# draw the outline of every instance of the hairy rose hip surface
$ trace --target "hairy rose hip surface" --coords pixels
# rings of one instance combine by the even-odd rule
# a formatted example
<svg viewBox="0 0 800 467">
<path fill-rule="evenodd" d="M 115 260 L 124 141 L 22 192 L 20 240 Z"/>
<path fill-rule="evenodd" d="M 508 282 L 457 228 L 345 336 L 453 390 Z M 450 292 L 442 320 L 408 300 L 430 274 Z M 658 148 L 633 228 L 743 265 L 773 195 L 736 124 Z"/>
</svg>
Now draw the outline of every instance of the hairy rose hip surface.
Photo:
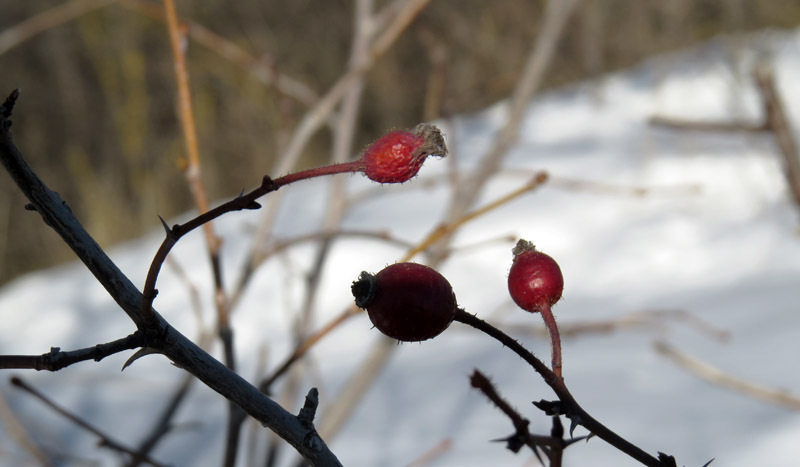
<svg viewBox="0 0 800 467">
<path fill-rule="evenodd" d="M 413 132 L 405 131 L 393 131 L 383 136 L 369 146 L 363 153 L 364 172 L 371 180 L 382 183 L 404 183 L 416 175 L 426 158 L 430 155 L 444 157 L 447 152 L 443 137 L 439 129 L 432 125 L 426 124 L 419 124 Z"/>
<path fill-rule="evenodd" d="M 385 335 L 403 341 L 411 342 L 427 340 L 436 336 L 445 330 L 453 320 L 457 306 L 455 296 L 449 282 L 437 271 L 427 266 L 409 262 L 390 265 L 374 275 L 362 271 L 358 280 L 354 282 L 351 289 L 358 306 L 366 309 L 371 322 Z"/>
<path fill-rule="evenodd" d="M 540 312 L 543 308 L 552 306 L 561 298 L 564 282 L 560 268 L 553 258 L 535 249 L 534 244 L 520 239 L 513 251 L 514 257 L 508 278 L 508 286 L 511 297 L 519 307 L 531 312 Z"/>
</svg>

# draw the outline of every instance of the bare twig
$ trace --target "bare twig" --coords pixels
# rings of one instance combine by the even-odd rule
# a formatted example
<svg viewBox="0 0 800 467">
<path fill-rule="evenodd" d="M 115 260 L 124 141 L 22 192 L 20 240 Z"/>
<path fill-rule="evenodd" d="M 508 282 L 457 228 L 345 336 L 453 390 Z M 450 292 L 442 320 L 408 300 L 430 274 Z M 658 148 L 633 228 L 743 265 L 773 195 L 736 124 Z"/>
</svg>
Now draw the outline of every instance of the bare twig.
<svg viewBox="0 0 800 467">
<path fill-rule="evenodd" d="M 178 91 L 179 113 L 188 162 L 186 176 L 197 208 L 200 213 L 205 213 L 209 210 L 208 199 L 202 177 L 197 136 L 192 103 L 188 72 L 185 59 L 185 43 L 183 34 L 179 31 L 177 14 L 173 0 L 164 0 L 165 17 L 166 15 Z M 202 225 L 212 266 L 215 286 L 215 300 L 217 307 L 220 333 L 224 334 L 228 329 L 227 309 L 224 298 L 219 252 L 221 241 L 214 231 L 213 222 L 210 220 Z"/>
<path fill-rule="evenodd" d="M 702 122 L 671 118 L 663 116 L 655 116 L 650 119 L 651 124 L 663 126 L 674 129 L 716 132 L 770 132 L 774 137 L 783 159 L 783 166 L 788 187 L 797 209 L 800 209 L 800 153 L 780 94 L 775 84 L 773 71 L 769 65 L 762 64 L 754 70 L 754 78 L 760 94 L 764 115 L 762 123 L 734 122 Z"/>
<path fill-rule="evenodd" d="M 316 332 L 302 341 L 296 344 L 295 349 L 271 375 L 263 380 L 259 386 L 262 391 L 266 393 L 270 393 L 271 386 L 277 379 L 284 375 L 287 370 L 297 361 L 303 357 L 314 345 L 344 322 L 350 317 L 360 313 L 360 309 L 352 305 Z"/>
<path fill-rule="evenodd" d="M 441 458 L 445 454 L 452 449 L 454 443 L 451 438 L 445 438 L 429 449 L 421 455 L 409 463 L 406 467 L 426 467 L 433 464 Z"/>
<path fill-rule="evenodd" d="M 302 243 L 323 240 L 332 240 L 342 238 L 358 238 L 378 240 L 402 248 L 409 249 L 413 247 L 411 243 L 393 236 L 389 232 L 381 231 L 357 230 L 325 230 L 276 241 L 266 249 L 255 252 L 247 260 L 238 281 L 231 294 L 230 302 L 231 310 L 236 307 L 252 275 L 263 263 L 276 254 Z"/>
<path fill-rule="evenodd" d="M 53 347 L 50 352 L 40 355 L 0 355 L 0 369 L 34 369 L 38 371 L 45 370 L 54 372 L 76 363 L 88 360 L 99 361 L 106 357 L 123 351 L 141 347 L 145 345 L 145 339 L 144 334 L 138 331 L 128 336 L 111 342 L 72 351 L 62 351 L 57 347 Z"/>
<path fill-rule="evenodd" d="M 539 447 L 530 441 L 528 427 L 530 422 L 523 417 L 508 403 L 499 395 L 491 381 L 483 374 L 479 370 L 475 369 L 470 377 L 470 383 L 472 387 L 477 389 L 481 392 L 499 409 L 511 420 L 518 435 L 523 435 L 527 442 L 526 442 L 536 454 Z M 511 449 L 517 451 L 518 449 Z"/>
<path fill-rule="evenodd" d="M 727 388 L 754 398 L 795 410 L 800 410 L 800 397 L 783 390 L 775 389 L 764 386 L 735 377 L 712 365 L 677 349 L 664 341 L 655 341 L 653 344 L 656 351 L 660 354 L 668 358 L 680 366 L 703 379 L 717 385 Z"/>
<path fill-rule="evenodd" d="M 319 99 L 315 93 L 307 84 L 278 71 L 263 60 L 258 59 L 237 44 L 217 34 L 201 24 L 186 18 L 181 18 L 181 23 L 186 25 L 186 33 L 189 38 L 243 69 L 265 85 L 272 86 L 280 92 L 310 107 Z M 161 21 L 166 21 L 163 8 L 160 4 L 143 0 L 123 0 L 121 5 L 154 19 Z"/>
<path fill-rule="evenodd" d="M 43 466 L 48 467 L 57 465 L 56 462 L 40 447 L 17 416 L 2 393 L 0 393 L 0 421 L 9 437 L 18 445 L 25 450 Z"/>
<path fill-rule="evenodd" d="M 548 174 L 545 172 L 538 172 L 530 181 L 521 187 L 489 203 L 454 220 L 450 223 L 441 226 L 434 231 L 423 241 L 407 253 L 406 257 L 410 259 L 417 254 L 424 251 L 443 238 L 449 236 L 466 223 L 502 206 L 524 194 L 535 190 L 545 183 L 548 179 Z"/>
<path fill-rule="evenodd" d="M 71 0 L 60 4 L 37 14 L 13 26 L 6 28 L 0 32 L 0 55 L 17 46 L 27 40 L 43 32 L 72 20 L 97 9 L 110 5 L 119 0 Z"/>
<path fill-rule="evenodd" d="M 146 456 L 141 456 L 133 450 L 126 447 L 121 443 L 111 438 L 106 434 L 79 417 L 69 412 L 26 383 L 20 377 L 12 377 L 11 380 L 12 385 L 32 395 L 41 401 L 60 415 L 68 419 L 74 424 L 98 437 L 100 441 L 99 445 L 117 452 L 126 454 L 140 461 L 159 467 L 164 465 L 157 462 Z"/>
<path fill-rule="evenodd" d="M 191 374 L 187 373 L 180 382 L 162 411 L 161 415 L 157 417 L 152 429 L 140 444 L 136 452 L 141 457 L 147 456 L 173 427 L 171 421 L 181 404 L 184 402 L 195 379 Z M 140 462 L 139 458 L 135 458 L 126 466 L 131 467 L 139 466 Z"/>
<path fill-rule="evenodd" d="M 770 130 L 765 124 L 752 123 L 744 121 L 740 122 L 728 122 L 698 121 L 675 118 L 657 115 L 650 118 L 648 124 L 676 130 L 687 130 L 703 132 L 738 133 L 761 133 Z"/>
<path fill-rule="evenodd" d="M 756 82 L 760 90 L 765 111 L 766 124 L 772 131 L 784 161 L 784 170 L 788 186 L 794 200 L 796 209 L 800 209 L 800 156 L 794 134 L 785 110 L 782 98 L 776 87 L 772 70 L 768 65 L 757 67 L 755 74 Z"/>
<path fill-rule="evenodd" d="M 507 124 L 496 134 L 490 149 L 470 176 L 464 177 L 457 185 L 448 212 L 449 222 L 461 216 L 474 204 L 486 182 L 499 168 L 503 159 L 516 142 L 525 112 L 534 93 L 540 85 L 563 31 L 579 0 L 547 0 L 545 13 L 540 25 L 540 29 L 518 82 L 508 105 Z"/>
<path fill-rule="evenodd" d="M 587 334 L 611 333 L 637 327 L 665 327 L 668 319 L 684 323 L 688 326 L 719 342 L 725 342 L 730 339 L 730 333 L 711 324 L 684 310 L 648 310 L 638 311 L 624 315 L 618 318 L 603 320 L 584 320 L 576 322 L 560 322 L 559 327 L 561 337 L 572 337 Z M 546 337 L 548 332 L 545 327 L 539 326 L 516 324 L 504 324 L 503 327 L 507 332 L 523 334 L 535 334 Z"/>
<path fill-rule="evenodd" d="M 209 209 L 206 190 L 202 178 L 197 136 L 185 56 L 185 36 L 179 31 L 177 14 L 173 0 L 164 0 L 165 15 L 167 22 L 179 96 L 179 108 L 188 162 L 186 176 L 197 208 L 200 213 L 206 213 Z M 217 314 L 217 331 L 223 346 L 225 364 L 234 371 L 236 367 L 233 340 L 233 331 L 230 325 L 228 302 L 228 298 L 224 288 L 220 251 L 222 240 L 216 235 L 213 223 L 209 221 L 203 225 L 204 234 L 212 268 L 214 284 L 214 298 Z M 224 465 L 230 467 L 234 466 L 238 448 L 241 423 L 246 416 L 243 410 L 230 401 L 229 408 L 228 430 Z"/>
<path fill-rule="evenodd" d="M 549 180 L 552 187 L 566 190 L 577 191 L 586 191 L 607 194 L 638 197 L 655 196 L 696 195 L 702 192 L 702 187 L 697 184 L 681 184 L 662 186 L 632 186 L 615 184 L 586 179 L 579 179 L 571 177 L 567 177 L 551 174 Z"/>
</svg>

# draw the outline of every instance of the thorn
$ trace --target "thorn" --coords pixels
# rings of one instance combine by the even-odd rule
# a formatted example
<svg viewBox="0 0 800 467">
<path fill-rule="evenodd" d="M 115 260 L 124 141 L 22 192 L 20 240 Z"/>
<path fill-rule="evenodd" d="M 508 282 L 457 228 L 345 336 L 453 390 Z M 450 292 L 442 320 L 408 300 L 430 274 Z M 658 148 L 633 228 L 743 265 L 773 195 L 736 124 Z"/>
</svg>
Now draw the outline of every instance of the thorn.
<svg viewBox="0 0 800 467">
<path fill-rule="evenodd" d="M 6 98 L 4 102 L 0 108 L 0 117 L 7 118 L 11 116 L 13 108 L 20 94 L 19 88 L 17 88 Z"/>
<path fill-rule="evenodd" d="M 502 442 L 506 443 L 506 448 L 514 453 L 518 453 L 522 448 L 525 444 L 525 442 L 522 438 L 518 432 L 508 437 L 491 440 L 491 442 Z"/>
<path fill-rule="evenodd" d="M 262 205 L 255 201 L 251 201 L 251 202 L 247 204 L 244 208 L 244 209 L 251 210 L 256 210 L 261 208 L 263 206 Z"/>
<path fill-rule="evenodd" d="M 172 234 L 172 231 L 164 219 L 159 215 L 158 217 L 161 222 L 163 228 L 168 236 Z"/>
<path fill-rule="evenodd" d="M 663 466 L 668 467 L 677 467 L 677 463 L 675 458 L 673 456 L 666 454 L 662 452 L 658 452 L 659 456 L 658 455 L 658 459 Z"/>
<path fill-rule="evenodd" d="M 561 401 L 548 401 L 543 399 L 541 400 L 532 402 L 537 408 L 545 412 L 545 414 L 550 416 L 555 415 L 562 415 L 567 414 L 564 405 Z"/>
<path fill-rule="evenodd" d="M 312 387 L 306 396 L 304 405 L 301 409 L 297 417 L 301 423 L 308 427 L 312 427 L 319 401 L 319 393 L 317 388 Z"/>
<path fill-rule="evenodd" d="M 716 458 L 712 458 L 712 459 L 707 462 L 708 463 L 703 464 L 703 466 L 701 467 L 708 467 L 715 459 Z"/>
<path fill-rule="evenodd" d="M 576 427 L 581 424 L 582 421 L 579 416 L 571 416 L 570 419 L 570 437 L 573 438 L 573 434 Z"/>
<path fill-rule="evenodd" d="M 136 352 L 126 361 L 121 370 L 122 372 L 135 361 L 144 356 L 157 353 L 156 349 L 149 347 L 145 347 L 140 349 Z"/>
<path fill-rule="evenodd" d="M 267 175 L 266 175 L 262 178 L 262 182 L 261 187 L 263 190 L 270 191 L 275 191 L 275 185 L 273 180 Z"/>
</svg>

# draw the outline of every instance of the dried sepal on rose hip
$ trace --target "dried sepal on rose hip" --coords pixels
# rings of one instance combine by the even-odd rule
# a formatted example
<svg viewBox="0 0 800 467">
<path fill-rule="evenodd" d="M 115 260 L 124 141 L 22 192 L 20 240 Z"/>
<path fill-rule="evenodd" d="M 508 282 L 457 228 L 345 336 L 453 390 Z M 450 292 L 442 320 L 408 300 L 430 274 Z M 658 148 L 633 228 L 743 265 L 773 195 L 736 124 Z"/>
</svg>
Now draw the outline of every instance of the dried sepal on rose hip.
<svg viewBox="0 0 800 467">
<path fill-rule="evenodd" d="M 457 309 L 456 299 L 450 284 L 440 273 L 430 267 L 416 263 L 407 262 L 390 265 L 374 275 L 364 271 L 352 285 L 351 289 L 356 301 L 356 305 L 367 310 L 369 318 L 375 327 L 387 336 L 403 341 L 410 342 L 422 341 L 435 337 L 445 330 L 453 320 Z"/>
<path fill-rule="evenodd" d="M 521 308 L 532 313 L 541 313 L 551 339 L 552 367 L 555 374 L 560 378 L 562 374 L 561 349 L 560 335 L 551 308 L 561 299 L 564 283 L 563 276 L 557 262 L 551 257 L 537 250 L 531 242 L 520 239 L 513 250 L 513 261 L 508 278 L 508 287 L 510 295 L 516 304 Z"/>
<path fill-rule="evenodd" d="M 364 165 L 364 172 L 371 180 L 382 183 L 403 183 L 416 176 L 425 159 L 429 156 L 445 157 L 447 150 L 443 135 L 437 127 L 429 124 L 420 124 L 412 131 L 393 131 L 383 136 L 366 148 L 361 159 Z"/>
</svg>

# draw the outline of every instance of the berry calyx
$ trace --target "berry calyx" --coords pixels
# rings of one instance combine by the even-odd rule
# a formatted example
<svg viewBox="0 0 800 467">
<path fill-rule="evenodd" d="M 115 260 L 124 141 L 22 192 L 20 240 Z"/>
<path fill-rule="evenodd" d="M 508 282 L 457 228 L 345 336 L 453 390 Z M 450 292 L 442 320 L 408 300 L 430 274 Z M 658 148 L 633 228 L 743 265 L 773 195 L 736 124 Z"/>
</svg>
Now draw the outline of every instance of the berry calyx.
<svg viewBox="0 0 800 467">
<path fill-rule="evenodd" d="M 407 262 L 390 265 L 374 275 L 363 271 L 357 281 L 353 282 L 351 289 L 358 306 L 367 310 L 370 320 L 383 334 L 401 341 L 411 342 L 427 340 L 436 336 L 445 330 L 453 320 L 457 307 L 456 300 L 451 285 L 442 275 L 432 268 L 420 264 Z"/>
<path fill-rule="evenodd" d="M 404 183 L 416 175 L 426 158 L 430 155 L 444 157 L 447 152 L 446 146 L 441 131 L 433 125 L 425 124 L 419 124 L 413 132 L 405 131 L 393 131 L 383 136 L 369 146 L 362 155 L 362 161 L 364 165 L 364 172 L 371 180 L 382 183 Z"/>
<path fill-rule="evenodd" d="M 558 378 L 562 378 L 562 367 L 560 334 L 551 309 L 561 298 L 564 284 L 563 276 L 557 262 L 549 256 L 535 249 L 533 243 L 520 239 L 513 250 L 514 259 L 508 277 L 508 287 L 510 295 L 517 305 L 528 312 L 541 314 L 550 337 L 551 345 L 552 369 Z"/>
<path fill-rule="evenodd" d="M 564 284 L 563 276 L 557 262 L 546 254 L 536 250 L 533 244 L 525 240 L 519 240 L 513 251 L 514 257 L 508 279 L 508 286 L 511 297 L 519 307 L 530 312 L 540 312 L 542 308 L 552 306 L 561 299 Z"/>
</svg>

